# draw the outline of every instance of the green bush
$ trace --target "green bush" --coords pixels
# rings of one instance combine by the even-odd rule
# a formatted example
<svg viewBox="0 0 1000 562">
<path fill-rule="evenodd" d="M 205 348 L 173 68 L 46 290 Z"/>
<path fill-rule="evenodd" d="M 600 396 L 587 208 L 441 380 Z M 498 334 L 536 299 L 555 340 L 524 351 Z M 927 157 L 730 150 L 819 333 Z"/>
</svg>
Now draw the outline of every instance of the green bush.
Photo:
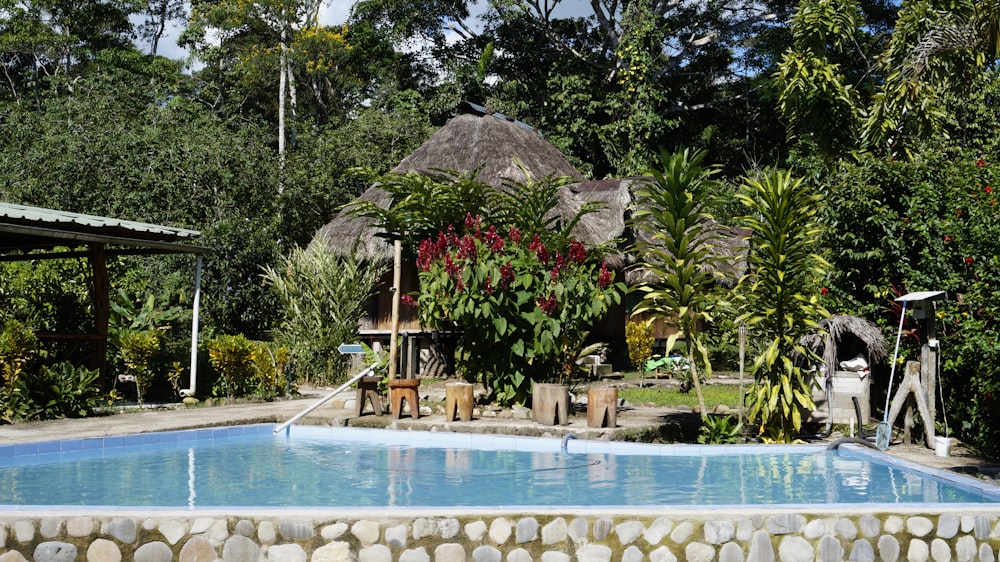
<svg viewBox="0 0 1000 562">
<path fill-rule="evenodd" d="M 69 362 L 62 362 L 51 366 L 43 366 L 37 378 L 31 383 L 29 391 L 38 416 L 44 419 L 71 417 L 85 417 L 103 402 L 99 384 L 100 370 L 91 370 L 81 366 L 76 366 Z"/>
<path fill-rule="evenodd" d="M 536 235 L 529 238 L 514 227 L 504 231 L 469 215 L 464 224 L 464 235 L 460 236 L 451 229 L 421 243 L 417 263 L 419 269 L 420 293 L 416 303 L 421 324 L 437 329 L 461 327 L 457 366 L 493 391 L 499 403 L 526 403 L 533 382 L 561 381 L 576 371 L 575 361 L 591 326 L 607 312 L 612 304 L 620 303 L 625 285 L 613 282 L 613 275 L 604 263 L 590 255 L 581 243 L 570 239 L 547 245 Z"/>
<path fill-rule="evenodd" d="M 216 371 L 220 374 L 220 378 L 213 390 L 213 396 L 225 396 L 230 399 L 251 394 L 256 386 L 257 369 L 254 361 L 255 343 L 243 335 L 220 335 L 208 342 L 209 359 Z"/>
<path fill-rule="evenodd" d="M 160 351 L 160 340 L 158 332 L 154 330 L 140 330 L 128 329 L 121 332 L 119 338 L 119 352 L 128 374 L 134 376 L 138 403 L 143 404 L 147 393 L 156 376 L 153 366 L 154 359 Z"/>
<path fill-rule="evenodd" d="M 26 391 L 24 374 L 28 371 L 30 364 L 39 354 L 38 341 L 33 331 L 28 326 L 17 320 L 8 320 L 0 333 L 0 370 L 2 370 L 3 385 L 0 389 L 0 420 L 10 423 L 14 421 L 28 418 L 33 412 L 33 404 Z"/>
<path fill-rule="evenodd" d="M 366 304 L 378 287 L 380 279 L 387 269 L 386 264 L 356 259 L 353 251 L 345 256 L 338 255 L 324 244 L 316 244 L 307 249 L 296 248 L 283 259 L 279 268 L 265 267 L 264 279 L 277 296 L 282 306 L 282 320 L 275 332 L 276 339 L 290 350 L 289 361 L 298 378 L 323 384 L 344 380 L 347 368 L 347 357 L 336 350 L 340 344 L 357 340 L 359 321 L 364 316 Z"/>
</svg>

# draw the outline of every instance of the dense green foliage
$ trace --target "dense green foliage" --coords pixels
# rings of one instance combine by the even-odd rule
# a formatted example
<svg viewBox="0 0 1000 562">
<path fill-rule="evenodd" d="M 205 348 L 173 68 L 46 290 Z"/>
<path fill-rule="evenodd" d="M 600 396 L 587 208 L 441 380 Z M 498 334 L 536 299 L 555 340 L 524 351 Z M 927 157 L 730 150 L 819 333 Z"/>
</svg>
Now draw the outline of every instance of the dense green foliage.
<svg viewBox="0 0 1000 562">
<path fill-rule="evenodd" d="M 380 278 L 388 269 L 386 264 L 378 262 L 361 262 L 352 255 L 338 256 L 324 244 L 314 244 L 308 249 L 296 249 L 287 257 L 283 258 L 279 268 L 266 267 L 264 275 L 265 279 L 278 295 L 283 311 L 282 320 L 277 329 L 276 340 L 286 345 L 291 351 L 291 366 L 296 379 L 321 384 L 333 383 L 345 378 L 349 358 L 338 352 L 337 347 L 343 343 L 351 343 L 357 339 L 359 323 L 364 315 L 366 303 L 378 287 Z"/>
</svg>

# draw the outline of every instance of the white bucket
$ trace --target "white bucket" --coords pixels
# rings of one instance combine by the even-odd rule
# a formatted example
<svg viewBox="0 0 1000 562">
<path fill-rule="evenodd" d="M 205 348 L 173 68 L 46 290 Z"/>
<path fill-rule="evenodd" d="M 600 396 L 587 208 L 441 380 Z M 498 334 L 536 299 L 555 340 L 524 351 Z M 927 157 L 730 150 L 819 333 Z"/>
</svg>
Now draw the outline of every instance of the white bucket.
<svg viewBox="0 0 1000 562">
<path fill-rule="evenodd" d="M 946 437 L 935 436 L 935 452 L 936 456 L 943 457 L 948 457 L 950 454 L 950 450 L 952 443 L 953 439 Z"/>
</svg>

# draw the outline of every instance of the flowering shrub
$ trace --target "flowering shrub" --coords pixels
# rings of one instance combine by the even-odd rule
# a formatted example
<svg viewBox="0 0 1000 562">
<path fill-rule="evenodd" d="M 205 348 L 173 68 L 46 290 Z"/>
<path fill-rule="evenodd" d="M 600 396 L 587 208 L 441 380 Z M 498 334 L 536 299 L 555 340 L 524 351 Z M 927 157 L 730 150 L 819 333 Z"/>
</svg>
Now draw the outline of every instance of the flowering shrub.
<svg viewBox="0 0 1000 562">
<path fill-rule="evenodd" d="M 538 235 L 526 236 L 515 226 L 502 232 L 496 227 L 468 214 L 461 235 L 452 226 L 433 239 L 425 239 L 420 243 L 417 261 L 421 290 L 415 302 L 422 324 L 436 329 L 460 328 L 456 364 L 471 379 L 477 380 L 493 391 L 501 403 L 526 403 L 533 382 L 560 380 L 574 371 L 577 354 L 594 322 L 603 317 L 612 304 L 620 303 L 624 285 L 614 282 L 614 274 L 605 263 L 598 263 L 580 242 L 569 238 L 565 243 L 549 242 L 559 247 L 549 247 Z"/>
</svg>

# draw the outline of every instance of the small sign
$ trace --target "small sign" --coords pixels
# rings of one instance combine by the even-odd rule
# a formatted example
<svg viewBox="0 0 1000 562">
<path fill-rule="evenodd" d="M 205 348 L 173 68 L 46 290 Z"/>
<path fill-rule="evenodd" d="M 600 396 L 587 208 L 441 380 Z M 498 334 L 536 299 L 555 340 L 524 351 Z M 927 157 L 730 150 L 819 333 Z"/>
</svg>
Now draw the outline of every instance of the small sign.
<svg viewBox="0 0 1000 562">
<path fill-rule="evenodd" d="M 343 343 L 338 346 L 339 353 L 344 354 L 363 354 L 364 352 L 363 346 L 360 344 L 349 344 Z"/>
</svg>

